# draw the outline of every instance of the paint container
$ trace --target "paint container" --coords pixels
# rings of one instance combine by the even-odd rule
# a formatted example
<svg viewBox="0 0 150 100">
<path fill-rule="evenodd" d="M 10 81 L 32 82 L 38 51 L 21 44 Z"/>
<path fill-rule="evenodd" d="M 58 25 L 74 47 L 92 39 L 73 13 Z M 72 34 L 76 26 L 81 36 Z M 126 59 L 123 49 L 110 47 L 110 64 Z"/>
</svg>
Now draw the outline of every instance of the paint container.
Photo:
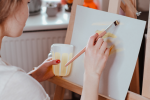
<svg viewBox="0 0 150 100">
<path fill-rule="evenodd" d="M 68 61 L 72 59 L 73 55 L 73 45 L 63 44 L 53 44 L 51 47 L 52 58 L 53 60 L 60 59 L 61 62 L 59 63 L 61 64 L 55 65 L 52 66 L 52 70 L 56 77 L 57 76 L 68 76 L 70 74 L 71 70 L 72 64 L 71 64 L 66 67 L 65 66 L 65 65 Z"/>
<path fill-rule="evenodd" d="M 94 3 L 94 0 L 84 0 L 84 2 L 83 6 L 86 7 L 96 9 L 98 9 L 97 5 Z"/>
<path fill-rule="evenodd" d="M 50 3 L 47 7 L 47 8 L 46 12 L 49 17 L 53 17 L 57 15 L 58 11 L 58 8 L 56 4 L 52 3 Z"/>
</svg>

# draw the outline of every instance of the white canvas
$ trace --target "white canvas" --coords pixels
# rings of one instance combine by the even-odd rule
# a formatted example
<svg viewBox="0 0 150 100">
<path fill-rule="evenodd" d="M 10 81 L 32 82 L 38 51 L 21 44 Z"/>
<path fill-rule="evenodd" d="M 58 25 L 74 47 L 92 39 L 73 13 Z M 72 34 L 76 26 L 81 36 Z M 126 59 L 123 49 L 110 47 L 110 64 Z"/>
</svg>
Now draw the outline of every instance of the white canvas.
<svg viewBox="0 0 150 100">
<path fill-rule="evenodd" d="M 113 51 L 110 55 L 105 68 L 100 79 L 99 89 L 99 93 L 112 98 L 116 100 L 124 100 L 126 96 L 131 80 L 133 74 L 137 59 L 142 39 L 145 27 L 146 22 L 144 21 L 139 20 L 120 15 L 110 13 L 92 9 L 83 7 L 81 6 L 77 6 L 74 27 L 72 35 L 71 44 L 75 47 L 74 51 L 74 55 L 76 54 L 83 49 L 86 45 L 90 36 L 94 34 L 98 30 L 102 31 L 103 30 L 107 28 L 110 24 L 116 20 L 120 20 L 120 25 L 110 31 L 117 37 L 113 38 L 109 37 L 104 40 L 108 42 L 109 46 L 114 45 Z M 84 54 L 82 54 L 79 58 L 74 61 L 73 64 L 71 74 L 67 77 L 63 77 L 63 78 L 79 85 L 83 86 L 84 63 Z"/>
</svg>

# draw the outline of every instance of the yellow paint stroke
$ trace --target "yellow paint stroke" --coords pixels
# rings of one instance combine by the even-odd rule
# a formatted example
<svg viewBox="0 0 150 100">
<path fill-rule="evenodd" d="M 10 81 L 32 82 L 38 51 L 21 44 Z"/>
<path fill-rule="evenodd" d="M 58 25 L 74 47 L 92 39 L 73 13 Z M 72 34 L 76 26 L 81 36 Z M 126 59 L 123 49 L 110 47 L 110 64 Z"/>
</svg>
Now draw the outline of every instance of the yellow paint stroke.
<svg viewBox="0 0 150 100">
<path fill-rule="evenodd" d="M 105 22 L 101 23 L 103 22 L 100 22 L 96 23 L 92 23 L 93 27 L 94 25 L 101 26 L 107 26 L 113 23 L 111 22 Z M 119 25 L 123 25 L 123 23 L 119 23 Z"/>
<path fill-rule="evenodd" d="M 120 49 L 116 49 L 112 51 L 111 51 L 109 55 L 119 52 L 123 51 L 123 48 L 118 48 Z"/>
<path fill-rule="evenodd" d="M 97 25 L 101 26 L 110 25 L 111 23 L 112 22 L 107 23 L 109 22 L 105 23 L 94 23 L 91 25 Z"/>
<path fill-rule="evenodd" d="M 121 43 L 120 41 L 115 41 L 115 43 L 113 44 L 117 45 Z"/>
<path fill-rule="evenodd" d="M 102 38 L 104 39 L 108 37 L 114 38 L 118 37 L 117 36 L 113 34 L 108 32 L 108 33 L 105 34 Z"/>
<path fill-rule="evenodd" d="M 109 55 L 114 54 L 114 53 L 120 52 L 124 50 L 122 48 L 119 48 L 119 49 L 114 49 L 115 45 L 113 45 L 109 48 L 110 49 Z M 113 49 L 114 49 L 114 50 Z"/>
<path fill-rule="evenodd" d="M 98 29 L 96 32 L 96 33 L 101 34 L 104 30 L 99 31 Z"/>
<path fill-rule="evenodd" d="M 110 56 L 112 49 L 116 46 L 113 45 L 108 49 L 110 49 L 109 54 Z"/>
<path fill-rule="evenodd" d="M 116 41 L 118 40 L 112 41 L 109 39 L 107 39 L 106 42 L 109 43 L 114 43 L 112 44 L 117 45 L 121 43 L 121 41 Z"/>
<path fill-rule="evenodd" d="M 112 43 L 113 42 L 109 39 L 108 38 L 106 42 L 108 43 Z"/>
<path fill-rule="evenodd" d="M 115 41 L 115 43 L 112 43 L 114 44 L 109 47 L 110 51 L 109 55 L 111 55 L 115 53 L 123 51 L 123 49 L 121 49 L 123 48 L 115 49 L 115 45 L 121 44 L 120 43 L 120 41 Z M 102 38 L 104 39 L 108 37 L 115 38 L 117 38 L 117 36 L 109 32 L 105 34 Z M 99 31 L 98 29 L 96 32 L 96 33 L 101 34 L 104 30 Z M 111 43 L 113 42 L 109 39 L 107 39 L 106 41 L 107 43 Z"/>
<path fill-rule="evenodd" d="M 117 38 L 117 36 L 109 32 L 105 34 L 102 38 L 104 39 L 108 37 Z M 96 33 L 100 34 L 104 31 L 101 31 L 97 30 Z"/>
</svg>

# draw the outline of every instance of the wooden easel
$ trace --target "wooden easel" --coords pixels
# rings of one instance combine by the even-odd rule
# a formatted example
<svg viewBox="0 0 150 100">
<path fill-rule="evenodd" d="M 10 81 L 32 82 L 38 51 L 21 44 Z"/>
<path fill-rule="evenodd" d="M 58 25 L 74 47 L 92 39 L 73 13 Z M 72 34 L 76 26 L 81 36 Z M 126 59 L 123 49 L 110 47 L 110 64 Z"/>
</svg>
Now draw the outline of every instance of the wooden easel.
<svg viewBox="0 0 150 100">
<path fill-rule="evenodd" d="M 149 21 L 149 25 L 147 37 L 146 52 L 145 62 L 144 77 L 143 84 L 142 95 L 139 95 L 139 70 L 138 59 L 137 62 L 133 76 L 130 86 L 130 91 L 128 91 L 126 98 L 126 100 L 150 100 L 149 98 L 150 98 L 150 63 L 149 64 L 150 58 L 150 24 L 150 20 Z M 48 80 L 49 81 L 57 85 L 56 88 L 54 98 L 54 100 L 63 100 L 63 96 L 64 96 L 65 89 L 67 89 L 81 95 L 82 91 L 82 87 L 70 82 L 65 80 L 60 77 L 54 77 Z M 74 1 L 70 18 L 70 21 L 68 27 L 67 33 L 66 35 L 65 44 L 70 44 L 73 30 L 75 17 L 76 7 L 78 5 L 83 5 L 84 0 L 74 0 Z M 107 10 L 111 13 L 119 13 L 120 5 L 122 9 L 124 12 L 125 10 L 125 5 L 120 1 L 122 0 L 110 0 L 109 5 L 109 10 Z M 138 18 L 136 16 L 137 11 L 136 8 L 136 0 L 124 0 L 125 4 L 129 6 L 130 10 L 134 15 L 134 18 Z M 100 94 L 99 95 L 99 100 L 112 100 L 112 99 Z M 130 17 L 132 16 L 127 16 Z M 150 19 L 150 17 L 148 18 Z"/>
</svg>

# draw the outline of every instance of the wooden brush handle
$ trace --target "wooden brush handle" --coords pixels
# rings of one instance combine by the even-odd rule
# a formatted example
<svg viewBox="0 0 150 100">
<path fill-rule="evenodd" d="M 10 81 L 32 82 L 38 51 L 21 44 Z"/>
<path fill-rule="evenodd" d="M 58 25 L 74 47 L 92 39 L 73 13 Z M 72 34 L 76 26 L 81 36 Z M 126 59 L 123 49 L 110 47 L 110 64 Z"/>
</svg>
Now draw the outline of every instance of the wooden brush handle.
<svg viewBox="0 0 150 100">
<path fill-rule="evenodd" d="M 77 54 L 68 62 L 67 63 L 65 66 L 67 66 L 77 58 L 82 54 L 85 52 L 86 48 L 86 47 L 83 49 Z"/>
<path fill-rule="evenodd" d="M 98 39 L 103 37 L 106 33 L 106 31 L 102 31 L 104 32 L 100 33 L 98 37 L 96 39 L 96 43 Z"/>
</svg>

